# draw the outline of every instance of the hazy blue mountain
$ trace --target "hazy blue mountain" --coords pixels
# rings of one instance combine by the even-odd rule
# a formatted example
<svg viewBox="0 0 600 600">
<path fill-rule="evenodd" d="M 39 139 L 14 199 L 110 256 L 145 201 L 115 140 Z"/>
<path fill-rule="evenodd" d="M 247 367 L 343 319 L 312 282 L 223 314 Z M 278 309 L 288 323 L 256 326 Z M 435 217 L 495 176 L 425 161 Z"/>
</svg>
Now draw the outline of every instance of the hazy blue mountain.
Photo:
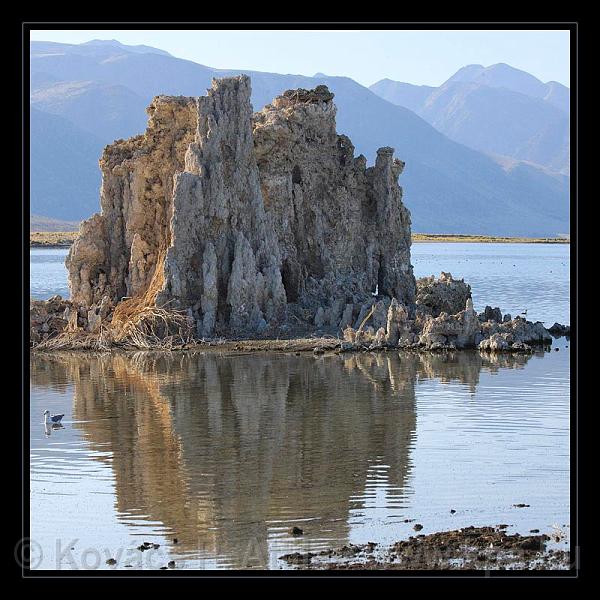
<svg viewBox="0 0 600 600">
<path fill-rule="evenodd" d="M 171 56 L 171 54 L 163 50 L 145 45 L 126 45 L 114 39 L 110 40 L 105 40 L 95 39 L 81 44 L 81 46 L 86 47 L 92 46 L 96 48 L 99 47 L 106 47 L 122 49 L 129 53 L 138 53 L 145 54 L 149 53 L 158 54 L 166 56 Z"/>
<path fill-rule="evenodd" d="M 449 139 L 410 110 L 392 104 L 349 78 L 324 76 L 312 77 L 245 71 L 252 79 L 254 109 L 259 109 L 286 89 L 326 84 L 336 95 L 338 131 L 348 134 L 356 146 L 356 154 L 363 153 L 372 164 L 377 147 L 395 146 L 397 156 L 407 163 L 401 179 L 405 192 L 405 202 L 411 211 L 414 231 L 472 233 L 510 235 L 550 235 L 569 232 L 568 178 L 551 176 L 536 168 L 521 165 L 504 168 L 487 156 Z M 67 45 L 44 52 L 32 44 L 31 79 L 52 82 L 46 87 L 56 99 L 60 85 L 70 91 L 79 82 L 93 82 L 102 93 L 73 93 L 65 94 L 61 116 L 93 114 L 98 116 L 95 126 L 83 123 L 91 131 L 102 131 L 101 123 L 108 122 L 107 114 L 113 114 L 112 124 L 122 122 L 124 131 L 117 137 L 127 137 L 140 115 L 130 114 L 139 97 L 146 106 L 154 95 L 202 95 L 210 85 L 212 78 L 238 74 L 239 70 L 219 70 L 169 56 L 153 53 L 128 52 L 126 46 L 99 46 L 97 56 L 90 52 L 90 44 L 80 53 L 80 46 Z M 109 103 L 107 89 L 126 88 L 132 95 L 118 94 L 119 102 Z M 88 156 L 87 150 L 81 153 L 96 168 L 99 153 Z M 49 216 L 58 216 L 53 213 L 36 209 L 37 213 Z M 80 215 L 68 215 L 73 221 Z"/>
<path fill-rule="evenodd" d="M 44 232 L 48 231 L 57 232 L 61 232 L 78 231 L 80 223 L 75 221 L 64 221 L 60 220 L 33 214 L 30 214 L 30 232 Z"/>
<path fill-rule="evenodd" d="M 554 81 L 547 82 L 547 92 L 543 99 L 546 101 L 569 114 L 570 114 L 570 89 L 559 83 Z"/>
<path fill-rule="evenodd" d="M 438 88 L 430 86 L 420 85 L 420 86 L 391 80 L 386 78 L 381 80 L 369 87 L 372 91 L 384 99 L 390 102 L 407 108 L 414 112 L 418 113 L 431 93 Z"/>
<path fill-rule="evenodd" d="M 158 54 L 171 57 L 170 53 L 163 50 L 143 45 L 126 45 L 116 40 L 103 40 L 95 39 L 84 43 L 78 44 L 67 44 L 55 42 L 34 41 L 30 42 L 30 55 L 37 57 L 45 55 L 75 53 L 79 55 L 87 55 L 96 57 L 105 56 L 112 56 L 122 53 Z"/>
<path fill-rule="evenodd" d="M 126 138 L 136 134 L 145 128 L 146 119 L 145 108 L 148 104 L 146 100 L 122 85 L 115 85 L 94 81 L 62 81 L 47 85 L 39 85 L 30 92 L 30 105 L 38 110 L 65 117 L 81 128 L 108 142 L 118 138 Z"/>
<path fill-rule="evenodd" d="M 371 86 L 371 90 L 390 102 L 413 110 L 440 131 L 454 140 L 491 155 L 500 155 L 537 164 L 547 169 L 564 174 L 569 174 L 570 142 L 569 117 L 569 89 L 556 82 L 544 83 L 527 73 L 504 64 L 498 64 L 486 68 L 480 65 L 470 65 L 461 69 L 440 87 L 415 86 L 385 79 Z"/>
<path fill-rule="evenodd" d="M 99 209 L 99 194 L 101 178 L 98 166 L 98 160 L 105 144 L 102 140 L 78 127 L 66 119 L 31 108 L 30 114 L 30 213 L 70 221 L 78 221 L 88 217 Z"/>
<path fill-rule="evenodd" d="M 494 88 L 503 88 L 529 96 L 546 100 L 565 112 L 569 112 L 569 88 L 555 81 L 544 83 L 531 74 L 503 63 L 498 63 L 485 68 L 481 65 L 471 65 L 464 67 L 451 77 L 446 83 L 457 82 L 475 83 Z"/>
<path fill-rule="evenodd" d="M 553 171 L 568 173 L 570 136 L 568 115 L 542 99 L 530 97 L 506 88 L 494 88 L 474 83 L 449 82 L 437 89 L 428 98 L 418 113 L 440 131 L 452 139 L 486 153 L 503 155 L 541 165 Z"/>
</svg>

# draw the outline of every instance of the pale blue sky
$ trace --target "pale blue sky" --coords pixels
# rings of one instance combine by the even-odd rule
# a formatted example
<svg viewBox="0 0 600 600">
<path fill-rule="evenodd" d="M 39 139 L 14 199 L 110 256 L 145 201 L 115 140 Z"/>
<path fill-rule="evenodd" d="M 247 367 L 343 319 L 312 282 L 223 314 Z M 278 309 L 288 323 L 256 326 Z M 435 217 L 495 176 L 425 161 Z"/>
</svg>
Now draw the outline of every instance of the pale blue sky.
<svg viewBox="0 0 600 600">
<path fill-rule="evenodd" d="M 95 39 L 116 39 L 125 44 L 145 44 L 166 50 L 175 56 L 217 68 L 265 71 L 288 74 L 313 75 L 318 72 L 348 76 L 367 87 L 383 77 L 415 84 L 440 85 L 461 67 L 470 64 L 489 65 L 502 62 L 531 73 L 546 83 L 552 79 L 570 87 L 570 54 L 568 30 L 387 30 L 383 31 L 351 30 L 314 31 L 308 30 L 219 31 L 215 30 L 36 30 L 31 32 L 31 39 L 69 43 L 79 43 Z"/>
</svg>

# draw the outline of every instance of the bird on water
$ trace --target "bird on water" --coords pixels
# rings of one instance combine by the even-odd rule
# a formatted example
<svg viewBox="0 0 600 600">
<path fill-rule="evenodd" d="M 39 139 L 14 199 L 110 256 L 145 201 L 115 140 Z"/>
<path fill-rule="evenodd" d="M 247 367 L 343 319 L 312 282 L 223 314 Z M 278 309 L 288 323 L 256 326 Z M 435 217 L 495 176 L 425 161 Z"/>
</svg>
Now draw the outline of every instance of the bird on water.
<svg viewBox="0 0 600 600">
<path fill-rule="evenodd" d="M 56 424 L 60 423 L 62 419 L 64 416 L 64 414 L 53 415 L 52 416 L 48 410 L 44 410 L 44 415 L 45 423 L 49 423 Z"/>
</svg>

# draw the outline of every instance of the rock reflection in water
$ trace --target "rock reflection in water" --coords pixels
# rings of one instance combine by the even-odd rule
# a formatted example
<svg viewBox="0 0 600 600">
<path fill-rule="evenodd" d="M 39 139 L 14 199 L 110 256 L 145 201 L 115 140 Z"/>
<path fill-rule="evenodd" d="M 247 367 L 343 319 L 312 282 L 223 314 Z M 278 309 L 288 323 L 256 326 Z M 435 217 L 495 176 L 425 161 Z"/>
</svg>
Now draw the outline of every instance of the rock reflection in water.
<svg viewBox="0 0 600 600">
<path fill-rule="evenodd" d="M 284 539 L 290 526 L 301 524 L 318 546 L 320 529 L 326 530 L 328 539 L 348 540 L 351 499 L 364 495 L 369 469 L 375 464 L 386 465 L 388 487 L 402 491 L 409 473 L 416 426 L 415 387 L 419 380 L 432 378 L 460 382 L 475 391 L 481 371 L 523 367 L 530 357 L 526 355 L 482 356 L 474 351 L 449 354 L 401 354 L 392 353 L 336 355 L 322 357 L 255 354 L 246 356 L 152 353 L 89 355 L 66 353 L 33 356 L 31 366 L 32 385 L 55 386 L 73 385 L 73 419 L 88 443 L 103 450 L 101 460 L 109 460 L 115 476 L 116 509 L 120 515 L 162 522 L 178 539 L 178 552 L 200 557 L 226 557 L 230 567 L 246 567 L 249 553 L 258 558 L 257 566 L 267 566 L 270 545 L 276 537 Z M 113 455 L 105 459 L 107 447 Z"/>
</svg>

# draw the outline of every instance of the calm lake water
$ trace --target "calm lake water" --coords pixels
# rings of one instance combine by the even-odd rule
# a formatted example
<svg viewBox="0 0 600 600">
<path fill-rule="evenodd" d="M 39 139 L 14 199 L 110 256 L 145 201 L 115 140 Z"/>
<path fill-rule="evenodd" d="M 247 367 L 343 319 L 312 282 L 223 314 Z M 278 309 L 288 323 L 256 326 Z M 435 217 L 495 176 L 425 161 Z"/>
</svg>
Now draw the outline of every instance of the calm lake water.
<svg viewBox="0 0 600 600">
<path fill-rule="evenodd" d="M 64 264 L 68 249 L 56 249 L 32 248 L 30 251 L 30 296 L 35 299 L 46 299 L 57 294 L 65 298 L 69 298 L 69 292 L 67 282 L 67 271 Z"/>
<path fill-rule="evenodd" d="M 174 559 L 176 569 L 251 568 L 285 568 L 277 558 L 286 552 L 317 550 L 352 543 L 389 543 L 413 535 L 414 522 L 422 523 L 424 533 L 470 525 L 510 524 L 508 532 L 560 529 L 568 535 L 560 546 L 567 549 L 570 517 L 569 341 L 564 338 L 553 342 L 553 350 L 529 356 L 482 357 L 477 351 L 430 356 L 399 353 L 312 356 L 132 353 L 96 355 L 68 353 L 31 357 L 30 482 L 32 565 L 39 569 L 158 569 Z M 448 271 L 472 284 L 476 309 L 488 303 L 516 313 L 527 307 L 529 318 L 569 323 L 569 246 L 454 244 L 415 244 L 412 255 L 417 276 Z M 63 278 L 32 281 L 32 293 L 50 296 L 66 284 Z M 62 429 L 45 430 L 42 412 L 65 413 Z M 142 553 L 136 547 L 147 541 L 161 546 Z M 44 254 L 65 251 L 36 251 L 36 265 L 44 265 Z M 305 530 L 298 538 L 288 534 L 293 525 Z M 119 561 L 115 568 L 104 564 L 110 556 Z"/>
<path fill-rule="evenodd" d="M 527 319 L 544 321 L 549 328 L 555 321 L 570 325 L 569 303 L 570 244 L 537 244 L 417 243 L 412 246 L 411 253 L 415 276 L 439 275 L 441 271 L 450 272 L 457 278 L 463 278 L 472 286 L 473 300 L 476 310 L 483 310 L 486 305 L 497 306 L 504 312 L 508 312 L 515 316 L 527 309 Z M 30 249 L 30 295 L 36 299 L 46 299 L 55 294 L 68 298 L 67 274 L 64 264 L 68 249 Z"/>
</svg>

